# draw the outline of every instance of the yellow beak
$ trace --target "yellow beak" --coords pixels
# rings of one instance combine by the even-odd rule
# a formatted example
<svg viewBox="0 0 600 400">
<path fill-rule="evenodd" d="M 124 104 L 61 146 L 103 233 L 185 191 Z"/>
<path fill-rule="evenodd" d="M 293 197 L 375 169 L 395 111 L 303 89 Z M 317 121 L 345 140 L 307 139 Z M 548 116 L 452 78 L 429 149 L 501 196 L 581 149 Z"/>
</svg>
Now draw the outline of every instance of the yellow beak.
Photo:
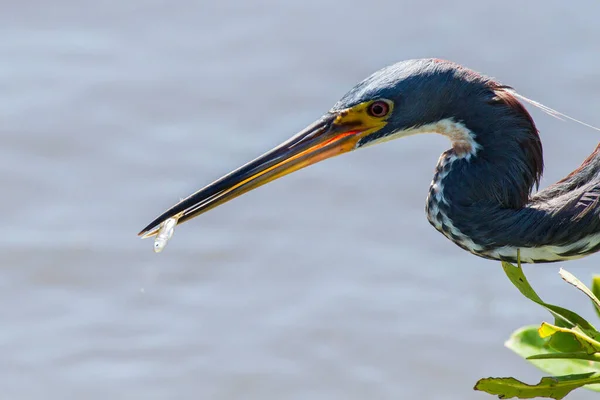
<svg viewBox="0 0 600 400">
<path fill-rule="evenodd" d="M 328 113 L 287 141 L 261 156 L 208 185 L 184 199 L 157 217 L 138 234 L 145 238 L 156 235 L 162 222 L 174 216 L 178 216 L 178 223 L 184 222 L 245 193 L 283 176 L 323 160 L 355 149 L 360 138 L 383 127 L 387 122 L 368 117 L 360 105 L 354 109 Z"/>
</svg>

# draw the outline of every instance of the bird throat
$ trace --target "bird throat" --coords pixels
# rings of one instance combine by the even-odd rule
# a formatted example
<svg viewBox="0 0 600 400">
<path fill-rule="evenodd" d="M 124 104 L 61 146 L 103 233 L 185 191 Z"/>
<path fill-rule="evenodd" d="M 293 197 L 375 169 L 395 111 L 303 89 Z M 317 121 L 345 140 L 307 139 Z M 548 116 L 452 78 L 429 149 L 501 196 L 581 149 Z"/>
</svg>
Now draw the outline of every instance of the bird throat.
<svg viewBox="0 0 600 400">
<path fill-rule="evenodd" d="M 436 126 L 437 132 L 449 138 L 451 142 L 454 152 L 458 158 L 469 158 L 477 153 L 481 146 L 475 141 L 475 135 L 461 123 L 455 122 L 451 120 L 442 120 Z"/>
<path fill-rule="evenodd" d="M 454 155 L 458 158 L 469 158 L 477 154 L 478 151 L 481 147 L 475 139 L 475 134 L 462 123 L 449 118 L 450 119 L 444 119 L 434 123 L 429 124 L 416 128 L 414 133 L 435 133 L 443 135 L 450 139 Z"/>
<path fill-rule="evenodd" d="M 458 122 L 451 118 L 447 118 L 436 122 L 423 125 L 396 132 L 379 141 L 385 141 L 393 139 L 396 137 L 404 137 L 417 134 L 430 133 L 434 133 L 442 135 L 450 139 L 452 147 L 451 151 L 455 157 L 459 159 L 466 158 L 467 160 L 476 155 L 482 146 L 476 140 L 476 135 L 462 123 Z"/>
</svg>

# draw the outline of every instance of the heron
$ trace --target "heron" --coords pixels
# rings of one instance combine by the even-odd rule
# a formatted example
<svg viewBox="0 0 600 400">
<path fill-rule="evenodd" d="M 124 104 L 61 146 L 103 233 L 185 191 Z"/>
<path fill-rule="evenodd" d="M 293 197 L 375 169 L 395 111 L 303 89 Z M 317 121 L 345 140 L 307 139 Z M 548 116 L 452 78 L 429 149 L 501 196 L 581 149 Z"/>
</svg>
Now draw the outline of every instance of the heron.
<svg viewBox="0 0 600 400">
<path fill-rule="evenodd" d="M 542 190 L 539 186 L 544 167 L 543 151 L 538 129 L 522 101 L 545 107 L 519 94 L 510 86 L 454 62 L 432 58 L 402 61 L 379 70 L 353 87 L 324 115 L 285 142 L 183 199 L 155 219 L 138 234 L 144 237 L 156 235 L 162 222 L 175 216 L 182 223 L 269 182 L 323 160 L 348 152 L 398 138 L 425 133 L 436 133 L 448 137 L 452 146 L 439 157 L 426 201 L 425 212 L 429 223 L 438 231 L 461 248 L 479 257 L 494 260 L 517 262 L 518 251 L 522 263 L 546 263 L 576 259 L 600 251 L 600 146 L 576 169 L 564 178 Z"/>
</svg>

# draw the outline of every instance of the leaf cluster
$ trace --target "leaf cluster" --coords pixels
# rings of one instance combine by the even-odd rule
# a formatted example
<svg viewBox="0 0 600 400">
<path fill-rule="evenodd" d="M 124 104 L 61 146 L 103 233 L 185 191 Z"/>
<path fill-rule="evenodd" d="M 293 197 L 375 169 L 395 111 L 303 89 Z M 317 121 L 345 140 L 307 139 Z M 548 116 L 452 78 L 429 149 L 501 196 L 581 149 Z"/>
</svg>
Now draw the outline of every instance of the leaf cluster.
<svg viewBox="0 0 600 400">
<path fill-rule="evenodd" d="M 589 322 L 578 314 L 565 308 L 544 302 L 531 286 L 524 274 L 519 261 L 517 266 L 503 261 L 502 266 L 507 276 L 516 288 L 527 298 L 549 311 L 553 318 L 553 323 L 543 322 L 539 325 L 523 327 L 514 332 L 505 344 L 511 350 L 531 362 L 538 368 L 552 376 L 541 378 L 539 383 L 531 385 L 522 382 L 512 377 L 504 378 L 482 378 L 477 383 L 474 389 L 497 395 L 500 399 L 517 398 L 523 399 L 540 398 L 562 399 L 574 390 L 582 387 L 600 392 L 600 332 Z M 595 307 L 596 312 L 600 317 L 600 276 L 594 277 L 591 289 L 566 270 L 560 269 L 560 275 L 563 280 L 577 288 L 587 296 Z"/>
</svg>

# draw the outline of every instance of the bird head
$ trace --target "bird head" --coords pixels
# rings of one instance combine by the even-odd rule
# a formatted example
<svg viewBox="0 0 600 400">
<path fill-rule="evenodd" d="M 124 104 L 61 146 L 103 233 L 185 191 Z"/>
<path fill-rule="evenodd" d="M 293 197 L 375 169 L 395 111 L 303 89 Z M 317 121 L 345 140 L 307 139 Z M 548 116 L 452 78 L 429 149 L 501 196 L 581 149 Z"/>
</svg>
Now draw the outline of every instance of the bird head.
<svg viewBox="0 0 600 400">
<path fill-rule="evenodd" d="M 488 78 L 451 62 L 434 59 L 404 61 L 382 69 L 373 74 L 350 90 L 323 116 L 300 132 L 275 148 L 190 195 L 159 216 L 138 234 L 144 237 L 155 236 L 161 223 L 171 217 L 178 216 L 181 223 L 267 183 L 298 170 L 326 159 L 373 144 L 418 133 L 435 132 L 444 134 L 450 138 L 458 157 L 472 157 L 481 146 L 470 128 L 464 125 L 463 121 L 486 121 L 481 104 L 491 99 L 494 95 Z"/>
</svg>

